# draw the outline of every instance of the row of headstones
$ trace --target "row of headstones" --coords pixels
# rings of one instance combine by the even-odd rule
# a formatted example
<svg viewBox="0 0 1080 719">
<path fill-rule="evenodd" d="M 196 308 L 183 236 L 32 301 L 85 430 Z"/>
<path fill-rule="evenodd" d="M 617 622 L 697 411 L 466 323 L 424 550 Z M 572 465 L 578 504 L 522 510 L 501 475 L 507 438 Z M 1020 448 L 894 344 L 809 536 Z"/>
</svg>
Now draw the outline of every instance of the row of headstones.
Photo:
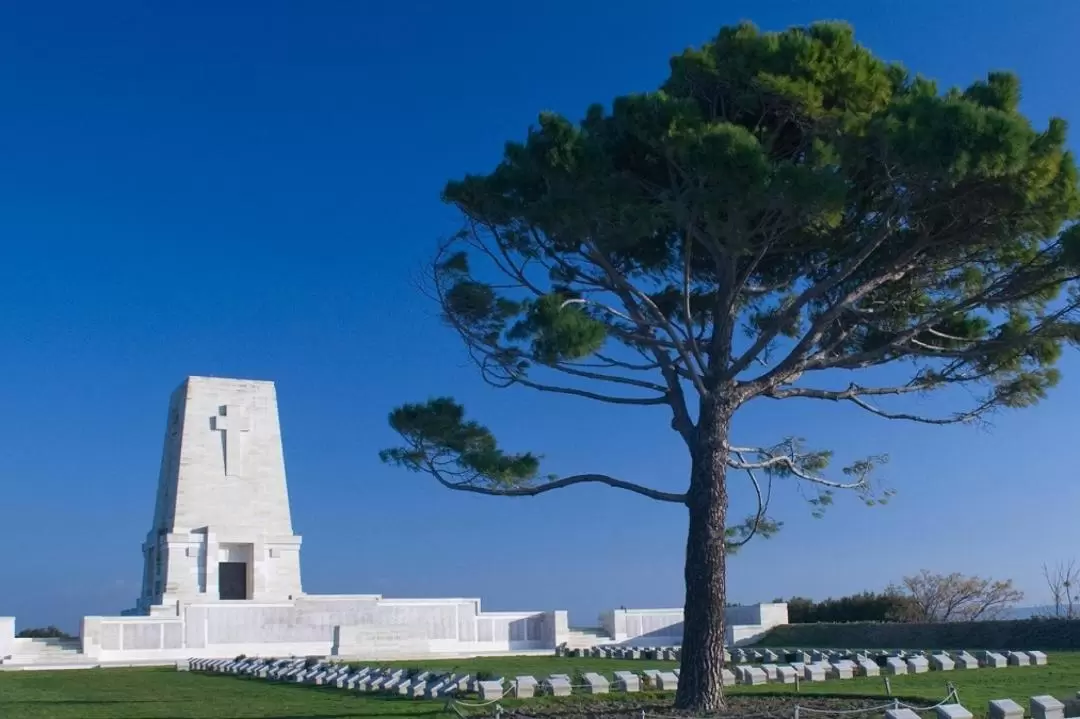
<svg viewBox="0 0 1080 719">
<path fill-rule="evenodd" d="M 353 668 L 348 665 L 309 660 L 304 658 L 273 659 L 241 658 L 232 660 L 224 659 L 192 659 L 185 663 L 178 663 L 178 669 L 243 675 L 269 680 L 331 686 L 360 693 L 395 693 L 403 696 L 429 699 L 453 696 L 460 693 L 478 691 L 477 680 L 471 675 L 427 672 L 423 671 L 410 673 L 404 669 Z"/>
<path fill-rule="evenodd" d="M 639 659 L 673 661 L 679 661 L 681 657 L 681 649 L 677 647 L 646 647 L 648 648 L 602 645 L 589 648 L 579 648 L 571 649 L 559 646 L 556 650 L 556 656 L 606 658 L 613 659 Z M 730 661 L 730 655 L 725 651 L 725 661 Z"/>
<path fill-rule="evenodd" d="M 1029 698 L 1029 711 L 1032 719 L 1064 719 L 1065 704 L 1050 695 L 1042 695 Z M 989 701 L 987 716 L 991 719 L 1023 719 L 1025 714 L 1023 706 L 1009 698 Z M 974 719 L 973 714 L 960 704 L 943 704 L 933 708 L 937 719 Z M 909 708 L 896 708 L 885 711 L 886 719 L 921 719 L 918 713 Z"/>
<path fill-rule="evenodd" d="M 1012 651 L 1004 653 L 985 651 L 976 652 L 978 659 L 974 663 L 968 652 L 955 652 L 952 656 L 942 651 L 933 652 L 894 650 L 888 651 L 856 650 L 794 650 L 784 649 L 777 651 L 736 649 L 730 652 L 725 649 L 723 653 L 724 663 L 775 663 L 782 662 L 803 664 L 849 660 L 859 661 L 869 659 L 883 668 L 889 667 L 889 658 L 905 660 L 922 657 L 937 670 L 949 670 L 957 667 L 964 668 L 1044 665 L 1048 661 L 1045 653 L 1038 651 Z M 563 656 L 678 661 L 682 658 L 679 647 L 655 647 L 647 648 L 612 646 L 597 646 L 592 648 L 557 651 L 557 655 Z"/>
</svg>

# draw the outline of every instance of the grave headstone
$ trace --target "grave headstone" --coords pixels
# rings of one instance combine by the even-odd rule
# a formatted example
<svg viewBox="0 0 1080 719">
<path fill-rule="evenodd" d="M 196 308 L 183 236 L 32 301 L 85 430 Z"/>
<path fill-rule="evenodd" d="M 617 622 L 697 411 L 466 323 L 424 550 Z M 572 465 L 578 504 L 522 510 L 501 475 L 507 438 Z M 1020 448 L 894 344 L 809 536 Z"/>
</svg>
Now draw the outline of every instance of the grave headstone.
<svg viewBox="0 0 1080 719">
<path fill-rule="evenodd" d="M 1010 651 L 1007 656 L 1007 663 L 1011 666 L 1030 666 L 1030 657 L 1026 652 L 1014 651 Z"/>
<path fill-rule="evenodd" d="M 677 689 L 678 681 L 678 677 L 672 672 L 661 671 L 657 677 L 657 688 L 662 691 L 673 691 Z"/>
<path fill-rule="evenodd" d="M 851 679 L 854 675 L 854 666 L 842 660 L 830 664 L 828 674 L 829 678 L 840 679 Z"/>
<path fill-rule="evenodd" d="M 586 692 L 592 694 L 605 694 L 610 692 L 610 682 L 600 674 L 592 672 L 588 672 L 584 674 L 584 678 L 586 685 Z"/>
<path fill-rule="evenodd" d="M 533 676 L 527 675 L 522 676 L 517 676 L 514 683 L 515 689 L 515 696 L 518 698 L 531 698 L 535 695 L 538 682 Z"/>
<path fill-rule="evenodd" d="M 999 653 L 993 652 L 985 652 L 980 663 L 983 666 L 989 668 L 1003 668 L 1007 666 L 1007 660 L 1005 656 Z"/>
<path fill-rule="evenodd" d="M 614 673 L 615 679 L 614 685 L 617 690 L 629 693 L 634 693 L 639 692 L 641 688 L 640 677 L 632 672 L 624 671 L 618 671 Z"/>
<path fill-rule="evenodd" d="M 776 664 L 772 663 L 766 663 L 761 665 L 761 668 L 766 674 L 768 681 L 777 681 L 777 676 L 778 668 Z"/>
<path fill-rule="evenodd" d="M 1024 715 L 1024 708 L 1011 699 L 990 700 L 988 707 L 988 715 L 990 719 L 1023 719 Z"/>
<path fill-rule="evenodd" d="M 499 680 L 486 680 L 477 682 L 481 701 L 490 701 L 496 699 L 502 698 L 504 695 L 503 681 Z"/>
<path fill-rule="evenodd" d="M 1065 719 L 1064 714 L 1065 705 L 1060 701 L 1052 696 L 1048 695 L 1035 696 L 1030 698 L 1030 712 L 1032 719 Z"/>
<path fill-rule="evenodd" d="M 949 671 L 955 669 L 955 662 L 947 655 L 943 653 L 937 653 L 931 655 L 929 659 L 930 665 L 935 671 Z"/>
<path fill-rule="evenodd" d="M 925 656 L 918 655 L 914 655 L 907 658 L 906 662 L 909 673 L 914 674 L 925 673 L 929 671 L 929 663 Z"/>
<path fill-rule="evenodd" d="M 937 719 L 974 719 L 973 714 L 968 710 L 959 704 L 943 704 L 935 707 L 934 711 Z"/>
<path fill-rule="evenodd" d="M 886 711 L 885 714 L 886 719 L 920 719 L 919 715 L 909 708 L 894 708 Z"/>
<path fill-rule="evenodd" d="M 768 679 L 767 675 L 761 667 L 755 666 L 751 666 L 746 669 L 743 676 L 743 683 L 749 685 L 758 685 L 767 683 Z"/>
<path fill-rule="evenodd" d="M 804 665 L 804 680 L 809 682 L 814 681 L 824 681 L 826 677 L 826 666 L 818 663 L 813 663 Z"/>
<path fill-rule="evenodd" d="M 547 693 L 553 696 L 570 696 L 572 692 L 572 686 L 569 678 L 564 675 L 553 675 L 542 681 L 541 685 Z"/>
<path fill-rule="evenodd" d="M 777 667 L 777 681 L 783 684 L 794 684 L 796 681 L 796 677 L 797 673 L 795 667 L 788 665 L 782 665 Z"/>
<path fill-rule="evenodd" d="M 1047 655 L 1041 651 L 1029 651 L 1028 654 L 1031 660 L 1031 665 L 1042 666 L 1047 664 Z"/>
<path fill-rule="evenodd" d="M 975 669 L 979 668 L 979 662 L 977 658 L 965 651 L 954 652 L 953 657 L 957 669 Z"/>
<path fill-rule="evenodd" d="M 908 667 L 904 660 L 898 657 L 886 657 L 883 669 L 887 675 L 903 675 L 908 673 Z"/>
</svg>

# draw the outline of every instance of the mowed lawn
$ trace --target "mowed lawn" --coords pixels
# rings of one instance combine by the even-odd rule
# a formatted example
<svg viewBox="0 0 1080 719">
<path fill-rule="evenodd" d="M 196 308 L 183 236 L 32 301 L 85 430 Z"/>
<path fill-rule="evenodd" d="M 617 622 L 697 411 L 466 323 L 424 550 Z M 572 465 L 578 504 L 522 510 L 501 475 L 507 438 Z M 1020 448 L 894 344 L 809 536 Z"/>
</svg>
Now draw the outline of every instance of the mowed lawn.
<svg viewBox="0 0 1080 719">
<path fill-rule="evenodd" d="M 0 672 L 0 716 L 4 719 L 275 719 L 324 719 L 354 717 L 444 717 L 444 702 L 350 694 L 338 689 L 269 682 L 233 676 L 210 675 L 155 668 L 91 670 L 52 672 Z M 923 699 L 928 706 L 945 697 L 947 680 L 956 684 L 963 704 L 978 716 L 985 715 L 988 700 L 1009 697 L 1026 706 L 1028 697 L 1039 693 L 1072 698 L 1080 688 L 1080 653 L 1054 653 L 1047 667 L 983 669 L 890 678 L 894 695 Z M 667 667 L 672 663 L 644 661 L 545 657 L 515 657 L 449 661 L 400 663 L 404 666 L 467 672 L 490 671 L 509 677 L 527 674 L 539 677 L 552 673 L 598 672 L 609 675 L 615 671 Z M 858 678 L 800 685 L 802 695 L 857 695 L 885 699 L 884 680 L 877 678 Z M 793 686 L 730 687 L 729 693 L 796 694 Z M 584 696 L 570 698 L 573 703 L 590 700 Z M 507 700 L 504 705 L 511 706 L 518 702 Z"/>
</svg>

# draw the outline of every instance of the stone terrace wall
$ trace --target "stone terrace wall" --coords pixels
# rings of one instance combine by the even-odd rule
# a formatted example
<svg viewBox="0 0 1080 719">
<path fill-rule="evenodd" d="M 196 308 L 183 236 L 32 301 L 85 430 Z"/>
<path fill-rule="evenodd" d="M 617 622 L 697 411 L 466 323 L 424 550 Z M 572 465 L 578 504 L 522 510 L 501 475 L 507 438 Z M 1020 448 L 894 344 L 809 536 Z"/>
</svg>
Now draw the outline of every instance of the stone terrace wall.
<svg viewBox="0 0 1080 719">
<path fill-rule="evenodd" d="M 916 649 L 977 649 L 1080 650 L 1080 620 L 1052 619 L 1027 619 L 1023 620 L 964 622 L 934 624 L 878 623 L 868 622 L 791 624 L 775 627 L 754 644 L 763 647 L 848 648 Z"/>
</svg>

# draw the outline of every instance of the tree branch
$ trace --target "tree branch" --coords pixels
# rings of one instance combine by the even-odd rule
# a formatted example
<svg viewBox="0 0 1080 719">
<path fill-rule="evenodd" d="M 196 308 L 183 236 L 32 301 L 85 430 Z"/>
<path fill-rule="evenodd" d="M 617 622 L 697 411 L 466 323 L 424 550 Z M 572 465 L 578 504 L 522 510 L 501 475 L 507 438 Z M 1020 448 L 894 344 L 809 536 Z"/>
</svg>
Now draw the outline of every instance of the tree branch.
<svg viewBox="0 0 1080 719">
<path fill-rule="evenodd" d="M 443 486 L 453 490 L 490 496 L 514 497 L 537 496 L 547 492 L 579 484 L 596 483 L 631 492 L 652 499 L 666 502 L 684 504 L 686 500 L 686 494 L 665 492 L 600 474 L 582 474 L 570 476 L 535 486 L 507 488 L 487 487 L 470 484 L 466 481 L 458 482 L 447 480 L 441 471 L 428 461 L 428 471 Z"/>
</svg>

